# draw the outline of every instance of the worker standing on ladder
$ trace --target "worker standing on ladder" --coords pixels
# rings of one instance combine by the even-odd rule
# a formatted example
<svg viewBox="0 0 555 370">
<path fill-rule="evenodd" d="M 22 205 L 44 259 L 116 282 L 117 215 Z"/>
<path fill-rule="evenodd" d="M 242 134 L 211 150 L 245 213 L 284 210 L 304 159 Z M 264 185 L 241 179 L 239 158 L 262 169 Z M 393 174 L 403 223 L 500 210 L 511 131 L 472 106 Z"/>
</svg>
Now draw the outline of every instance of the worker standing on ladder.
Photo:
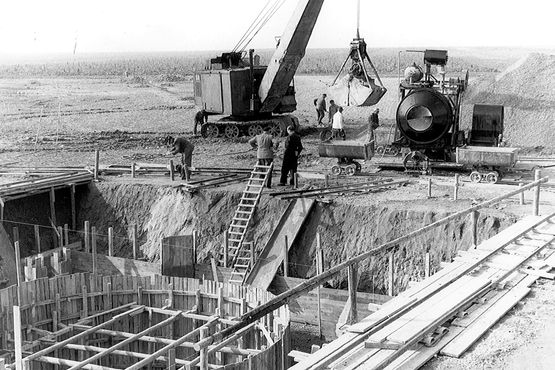
<svg viewBox="0 0 555 370">
<path fill-rule="evenodd" d="M 172 138 L 173 146 L 171 153 L 173 155 L 180 153 L 181 155 L 181 165 L 180 172 L 183 180 L 189 181 L 190 177 L 190 169 L 192 165 L 192 156 L 194 148 L 194 145 L 184 137 L 179 137 L 175 139 Z"/>
<path fill-rule="evenodd" d="M 252 147 L 257 149 L 257 156 L 258 164 L 261 165 L 269 166 L 273 163 L 274 153 L 274 149 L 278 149 L 279 143 L 274 143 L 273 137 L 270 133 L 270 127 L 266 126 L 263 133 L 256 136 L 249 140 L 249 143 Z M 267 188 L 271 188 L 272 172 L 270 172 L 266 184 Z"/>
</svg>

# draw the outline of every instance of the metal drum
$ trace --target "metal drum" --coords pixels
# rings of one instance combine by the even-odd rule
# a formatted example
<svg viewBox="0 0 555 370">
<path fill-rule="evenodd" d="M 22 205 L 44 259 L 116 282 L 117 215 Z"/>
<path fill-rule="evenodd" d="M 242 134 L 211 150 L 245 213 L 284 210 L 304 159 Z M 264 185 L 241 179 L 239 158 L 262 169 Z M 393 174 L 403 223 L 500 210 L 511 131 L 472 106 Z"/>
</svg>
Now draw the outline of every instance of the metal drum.
<svg viewBox="0 0 555 370">
<path fill-rule="evenodd" d="M 418 144 L 430 144 L 444 137 L 451 128 L 453 121 L 453 110 L 448 98 L 437 91 L 433 89 L 419 89 L 411 92 L 402 100 L 397 109 L 396 120 L 398 128 L 407 139 L 412 142 Z"/>
</svg>

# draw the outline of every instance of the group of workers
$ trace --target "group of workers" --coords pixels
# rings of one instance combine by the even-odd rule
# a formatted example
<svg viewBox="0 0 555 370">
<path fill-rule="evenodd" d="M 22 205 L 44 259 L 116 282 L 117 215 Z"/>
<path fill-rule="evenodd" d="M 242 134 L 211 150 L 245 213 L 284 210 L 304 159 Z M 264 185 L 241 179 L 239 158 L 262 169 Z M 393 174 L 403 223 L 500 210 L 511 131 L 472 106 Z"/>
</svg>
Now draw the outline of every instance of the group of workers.
<svg viewBox="0 0 555 370">
<path fill-rule="evenodd" d="M 285 141 L 285 146 L 279 186 L 285 186 L 289 177 L 290 185 L 294 185 L 294 177 L 297 170 L 299 157 L 303 148 L 300 136 L 295 131 L 294 126 L 288 126 L 287 131 L 288 135 Z M 339 136 L 345 139 L 343 108 L 335 103 L 334 100 L 330 100 L 330 105 L 328 109 L 326 107 L 326 94 L 322 94 L 319 98 L 315 99 L 314 103 L 317 113 L 318 125 L 321 125 L 327 111 L 328 115 L 328 123 L 331 123 L 333 132 L 335 137 Z M 258 164 L 265 165 L 269 165 L 273 163 L 274 155 L 274 151 L 278 149 L 279 144 L 270 133 L 270 127 L 266 126 L 262 133 L 250 139 L 248 142 L 252 147 L 257 149 L 257 156 Z M 189 181 L 192 162 L 192 155 L 194 150 L 194 146 L 190 141 L 183 137 L 179 137 L 170 141 L 173 146 L 171 150 L 171 155 L 181 154 L 181 165 L 177 167 L 183 179 Z M 372 112 L 368 119 L 367 142 L 374 142 L 375 138 L 374 131 L 379 125 L 379 108 Z M 203 109 L 196 113 L 194 120 L 193 134 L 196 136 L 198 131 L 198 126 L 207 122 L 208 113 Z M 271 176 L 269 176 L 266 186 L 271 189 Z"/>
</svg>

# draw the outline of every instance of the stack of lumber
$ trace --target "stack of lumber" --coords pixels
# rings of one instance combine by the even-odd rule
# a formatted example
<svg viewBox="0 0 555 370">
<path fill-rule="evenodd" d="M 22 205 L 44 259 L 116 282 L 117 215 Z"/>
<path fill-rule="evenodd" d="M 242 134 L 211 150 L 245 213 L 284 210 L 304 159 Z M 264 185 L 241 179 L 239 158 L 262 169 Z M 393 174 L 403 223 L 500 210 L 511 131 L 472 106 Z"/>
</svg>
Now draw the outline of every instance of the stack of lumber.
<svg viewBox="0 0 555 370">
<path fill-rule="evenodd" d="M 31 256 L 25 258 L 20 261 L 23 265 L 22 271 L 24 272 L 25 281 L 35 280 L 44 277 L 52 277 L 62 275 L 66 275 L 72 273 L 71 262 L 72 258 L 71 254 L 72 250 L 77 250 L 81 249 L 81 242 L 77 242 L 66 246 L 54 249 Z"/>
<path fill-rule="evenodd" d="M 86 173 L 90 172 L 87 168 L 78 166 L 72 167 L 35 167 L 13 166 L 0 166 L 0 175 L 17 175 L 38 176 L 42 176 L 46 174 L 63 174 L 81 172 Z"/>
<path fill-rule="evenodd" d="M 88 172 L 75 172 L 51 176 L 43 177 L 37 179 L 21 181 L 0 185 L 0 198 L 4 201 L 12 200 L 21 198 L 36 194 L 47 192 L 51 190 L 72 185 L 80 185 L 90 183 L 93 179 L 93 174 L 87 171 Z"/>
<path fill-rule="evenodd" d="M 249 174 L 237 173 L 228 173 L 223 175 L 211 177 L 199 180 L 191 181 L 181 184 L 180 184 L 175 187 L 180 187 L 189 192 L 193 193 L 199 190 L 204 189 L 221 186 L 225 186 L 234 183 L 243 181 L 249 179 Z"/>
<path fill-rule="evenodd" d="M 392 181 L 394 179 L 382 179 L 384 180 L 369 181 L 338 185 L 337 186 L 313 188 L 308 188 L 297 190 L 292 190 L 270 193 L 271 196 L 277 197 L 283 200 L 287 200 L 301 198 L 320 197 L 330 195 L 349 195 L 349 196 L 368 193 L 375 190 L 382 189 L 391 186 L 406 184 L 409 181 L 405 180 Z"/>
<path fill-rule="evenodd" d="M 528 294 L 531 285 L 540 277 L 553 279 L 554 275 L 548 273 L 555 265 L 555 256 L 553 246 L 555 239 L 555 213 L 545 217 L 531 216 L 522 220 L 482 243 L 476 248 L 464 252 L 436 274 L 420 282 L 386 303 L 377 311 L 356 324 L 349 327 L 345 334 L 316 353 L 305 358 L 292 369 L 323 369 L 417 369 L 438 353 L 456 357 L 462 354 L 513 307 Z"/>
</svg>

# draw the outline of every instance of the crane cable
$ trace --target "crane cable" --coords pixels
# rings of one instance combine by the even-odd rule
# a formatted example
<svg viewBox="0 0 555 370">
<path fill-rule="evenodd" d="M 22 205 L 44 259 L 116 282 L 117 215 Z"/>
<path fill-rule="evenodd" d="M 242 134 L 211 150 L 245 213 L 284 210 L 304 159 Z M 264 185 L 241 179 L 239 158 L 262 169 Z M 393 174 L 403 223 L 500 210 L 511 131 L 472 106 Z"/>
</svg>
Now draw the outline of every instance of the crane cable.
<svg viewBox="0 0 555 370">
<path fill-rule="evenodd" d="M 241 51 L 244 51 L 246 48 L 254 38 L 273 16 L 278 10 L 282 7 L 286 0 L 281 0 L 280 2 L 275 4 L 276 5 L 271 13 L 266 18 L 259 28 L 246 43 L 242 48 Z"/>
<path fill-rule="evenodd" d="M 262 9 L 257 16 L 249 26 L 242 36 L 233 49 L 233 53 L 234 52 L 238 50 L 240 45 L 247 39 L 252 31 L 256 26 L 257 23 L 258 25 L 259 20 L 263 15 L 263 14 L 266 10 L 272 1 L 273 0 L 268 0 Z"/>
<path fill-rule="evenodd" d="M 273 16 L 282 6 L 286 0 L 276 0 L 272 2 L 272 0 L 268 0 L 268 1 L 263 8 L 236 45 L 233 50 L 233 52 L 240 51 L 244 51 L 248 45 Z"/>
</svg>

